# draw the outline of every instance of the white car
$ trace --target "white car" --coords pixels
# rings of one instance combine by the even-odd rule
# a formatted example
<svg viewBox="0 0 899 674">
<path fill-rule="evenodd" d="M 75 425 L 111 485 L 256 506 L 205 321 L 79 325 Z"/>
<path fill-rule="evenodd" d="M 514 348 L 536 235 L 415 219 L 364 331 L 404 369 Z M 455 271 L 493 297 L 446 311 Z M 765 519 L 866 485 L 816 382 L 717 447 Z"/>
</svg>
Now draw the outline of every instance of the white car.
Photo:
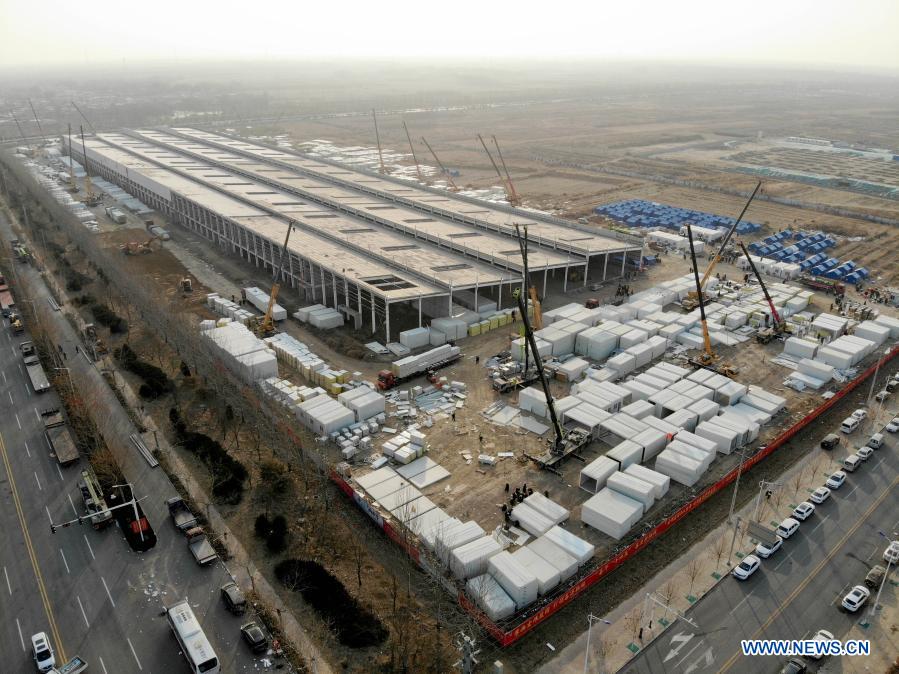
<svg viewBox="0 0 899 674">
<path fill-rule="evenodd" d="M 787 539 L 793 535 L 799 528 L 800 522 L 790 517 L 783 520 L 776 530 L 776 534 L 783 539 Z"/>
<path fill-rule="evenodd" d="M 811 641 L 818 642 L 832 642 L 835 638 L 833 634 L 828 631 L 824 630 L 820 630 L 812 637 Z M 810 653 L 806 656 L 816 660 L 821 660 L 822 655 Z"/>
<path fill-rule="evenodd" d="M 44 632 L 40 632 L 31 637 L 33 656 L 37 669 L 41 672 L 47 672 L 54 668 L 56 664 L 54 651 L 48 640 L 47 636 Z"/>
<path fill-rule="evenodd" d="M 862 461 L 866 461 L 872 456 L 874 452 L 873 447 L 865 446 L 858 449 L 856 453 Z"/>
<path fill-rule="evenodd" d="M 899 432 L 899 417 L 894 417 L 890 422 L 886 424 L 885 429 L 887 432 L 894 433 Z"/>
<path fill-rule="evenodd" d="M 883 559 L 889 564 L 899 564 L 899 540 L 891 542 L 884 552 Z"/>
<path fill-rule="evenodd" d="M 746 580 L 759 568 L 760 564 L 759 558 L 753 555 L 748 555 L 732 570 L 732 575 L 739 580 Z"/>
<path fill-rule="evenodd" d="M 767 559 L 783 546 L 783 540 L 780 536 L 776 536 L 776 541 L 770 545 L 763 542 L 759 543 L 756 547 L 755 552 L 757 556 Z"/>
<path fill-rule="evenodd" d="M 822 486 L 814 490 L 810 495 L 809 500 L 816 504 L 822 504 L 829 498 L 831 494 L 831 490 L 827 487 Z"/>
<path fill-rule="evenodd" d="M 857 585 L 851 589 L 849 593 L 843 598 L 842 605 L 849 612 L 855 612 L 864 605 L 870 596 L 870 590 L 862 585 Z"/>
<path fill-rule="evenodd" d="M 890 392 L 885 389 L 880 391 L 876 394 L 874 398 L 876 402 L 883 402 L 890 396 Z"/>
<path fill-rule="evenodd" d="M 861 421 L 867 418 L 867 412 L 864 408 L 859 408 L 854 411 L 851 416 Z"/>
<path fill-rule="evenodd" d="M 815 512 L 815 506 L 811 503 L 807 501 L 804 501 L 795 508 L 792 513 L 792 517 L 800 521 L 804 521 Z"/>
<path fill-rule="evenodd" d="M 846 473 L 842 471 L 837 471 L 831 475 L 826 482 L 826 486 L 831 489 L 839 489 L 844 483 L 846 479 Z"/>
</svg>

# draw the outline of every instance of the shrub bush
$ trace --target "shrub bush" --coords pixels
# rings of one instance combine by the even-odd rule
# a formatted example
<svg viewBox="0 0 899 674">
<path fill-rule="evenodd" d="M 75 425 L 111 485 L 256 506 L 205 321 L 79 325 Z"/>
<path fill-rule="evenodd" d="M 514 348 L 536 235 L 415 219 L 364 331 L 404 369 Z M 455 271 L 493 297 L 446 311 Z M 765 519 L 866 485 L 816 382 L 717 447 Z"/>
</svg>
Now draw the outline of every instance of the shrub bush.
<svg viewBox="0 0 899 674">
<path fill-rule="evenodd" d="M 98 323 L 109 328 L 110 332 L 115 333 L 123 333 L 127 331 L 127 322 L 121 317 L 116 314 L 108 307 L 99 303 L 94 303 L 90 308 L 93 316 Z"/>
<path fill-rule="evenodd" d="M 254 523 L 254 533 L 259 538 L 267 538 L 271 530 L 271 524 L 267 515 L 264 513 L 257 516 Z"/>
</svg>

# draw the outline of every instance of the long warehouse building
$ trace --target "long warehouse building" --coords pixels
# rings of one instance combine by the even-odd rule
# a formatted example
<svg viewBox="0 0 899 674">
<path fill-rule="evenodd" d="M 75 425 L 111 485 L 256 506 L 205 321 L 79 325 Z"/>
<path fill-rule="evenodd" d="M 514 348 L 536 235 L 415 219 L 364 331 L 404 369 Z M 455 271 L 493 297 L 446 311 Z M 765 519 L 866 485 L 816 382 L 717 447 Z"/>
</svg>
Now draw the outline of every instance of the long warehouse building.
<svg viewBox="0 0 899 674">
<path fill-rule="evenodd" d="M 195 231 L 228 252 L 268 269 L 277 268 L 287 227 L 293 227 L 282 282 L 303 290 L 307 299 L 338 308 L 359 327 L 368 322 L 373 334 L 382 328 L 389 343 L 391 306 L 402 302 L 417 310 L 419 326 L 424 316 L 441 317 L 476 308 L 480 299 L 512 306 L 511 290 L 521 284 L 522 262 L 514 225 L 527 225 L 530 244 L 528 261 L 533 281 L 560 290 L 567 290 L 570 278 L 582 283 L 622 275 L 628 260 L 638 261 L 642 251 L 640 239 L 606 236 L 568 222 L 444 194 L 440 192 L 221 135 L 183 128 L 100 134 L 85 141 L 87 159 L 77 138 L 70 144 L 74 158 L 147 203 L 171 221 Z"/>
</svg>

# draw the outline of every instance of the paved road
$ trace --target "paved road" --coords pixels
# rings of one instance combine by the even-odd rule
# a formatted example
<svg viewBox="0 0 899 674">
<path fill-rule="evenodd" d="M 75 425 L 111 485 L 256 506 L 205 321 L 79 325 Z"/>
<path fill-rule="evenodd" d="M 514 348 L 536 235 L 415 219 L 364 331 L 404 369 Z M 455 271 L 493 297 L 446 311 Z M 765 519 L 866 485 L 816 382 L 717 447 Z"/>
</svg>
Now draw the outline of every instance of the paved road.
<svg viewBox="0 0 899 674">
<path fill-rule="evenodd" d="M 190 556 L 183 538 L 169 522 L 163 500 L 176 493 L 161 469 L 151 469 L 126 440 L 135 429 L 91 362 L 75 353 L 76 335 L 65 319 L 44 304 L 38 308 L 50 316 L 57 338 L 67 353 L 66 363 L 80 389 L 82 383 L 95 389 L 96 401 L 108 413 L 101 428 L 117 443 L 126 476 L 135 484 L 135 489 L 158 536 L 157 546 L 145 553 L 132 553 L 117 526 L 98 532 L 87 526 L 74 526 L 51 533 L 49 523 L 69 520 L 81 509 L 79 489 L 80 464 L 60 468 L 50 453 L 38 411 L 60 404 L 54 392 L 34 394 L 25 375 L 17 345 L 29 335 L 13 336 L 6 324 L 0 330 L 0 517 L 3 536 L 0 548 L 0 651 L 6 659 L 3 671 L 31 671 L 29 635 L 46 630 L 60 655 L 82 655 L 91 665 L 91 671 L 113 674 L 119 672 L 177 673 L 189 671 L 161 613 L 164 605 L 187 596 L 226 672 L 259 671 L 262 662 L 250 654 L 238 636 L 242 619 L 226 613 L 218 597 L 218 587 L 231 578 L 223 564 L 199 568 Z M 33 267 L 16 266 L 17 282 L 27 283 L 41 303 L 47 289 Z M 6 239 L 10 236 L 7 223 L 0 218 L 0 231 Z"/>
<path fill-rule="evenodd" d="M 728 577 L 686 614 L 697 627 L 679 619 L 622 670 L 629 673 L 699 674 L 722 671 L 759 674 L 779 671 L 785 658 L 763 657 L 744 658 L 739 650 L 740 640 L 750 638 L 810 638 L 818 629 L 826 629 L 843 639 L 862 614 L 847 614 L 840 609 L 841 600 L 851 586 L 861 583 L 870 567 L 878 562 L 886 543 L 877 531 L 892 532 L 899 530 L 899 437 L 888 434 L 887 442 L 830 497 L 770 559 L 762 561 L 762 568 L 744 583 Z M 857 444 L 866 440 L 858 433 L 851 440 Z"/>
</svg>

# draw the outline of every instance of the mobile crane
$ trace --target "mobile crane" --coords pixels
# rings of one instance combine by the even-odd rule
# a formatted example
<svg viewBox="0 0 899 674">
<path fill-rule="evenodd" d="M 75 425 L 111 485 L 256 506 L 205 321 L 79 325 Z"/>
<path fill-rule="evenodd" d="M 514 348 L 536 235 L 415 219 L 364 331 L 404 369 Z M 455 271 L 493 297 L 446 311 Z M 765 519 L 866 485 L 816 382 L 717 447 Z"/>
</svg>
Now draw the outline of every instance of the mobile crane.
<svg viewBox="0 0 899 674">
<path fill-rule="evenodd" d="M 285 262 L 288 254 L 287 248 L 291 233 L 293 230 L 293 222 L 290 222 L 282 248 L 278 267 L 274 274 L 272 287 L 269 296 L 269 300 L 266 311 L 263 317 L 256 320 L 252 326 L 253 331 L 260 337 L 268 337 L 275 333 L 273 313 L 280 287 L 280 280 L 282 276 Z M 272 260 L 273 266 L 274 269 L 274 260 Z"/>
<path fill-rule="evenodd" d="M 717 252 L 711 260 L 703 275 L 702 280 L 698 284 L 697 291 L 691 291 L 688 295 L 681 303 L 682 307 L 689 312 L 698 306 L 698 297 L 702 292 L 717 263 L 722 259 L 722 256 L 729 242 L 753 200 L 761 187 L 761 181 L 759 181 L 750 196 L 738 217 L 729 229 L 720 246 Z M 696 264 L 694 257 L 694 270 Z M 686 225 L 689 233 L 689 225 Z"/>
<path fill-rule="evenodd" d="M 504 177 L 481 135 L 478 133 L 478 139 L 481 143 L 487 155 L 501 182 L 506 193 L 507 200 L 512 207 L 521 205 L 521 200 L 514 187 L 510 178 Z"/>
<path fill-rule="evenodd" d="M 767 343 L 784 332 L 785 323 L 778 312 L 763 280 L 743 242 L 739 240 L 739 245 L 749 263 L 751 269 L 758 281 L 770 309 L 773 323 L 771 326 L 767 326 L 756 334 L 756 341 L 763 344 Z"/>
</svg>

